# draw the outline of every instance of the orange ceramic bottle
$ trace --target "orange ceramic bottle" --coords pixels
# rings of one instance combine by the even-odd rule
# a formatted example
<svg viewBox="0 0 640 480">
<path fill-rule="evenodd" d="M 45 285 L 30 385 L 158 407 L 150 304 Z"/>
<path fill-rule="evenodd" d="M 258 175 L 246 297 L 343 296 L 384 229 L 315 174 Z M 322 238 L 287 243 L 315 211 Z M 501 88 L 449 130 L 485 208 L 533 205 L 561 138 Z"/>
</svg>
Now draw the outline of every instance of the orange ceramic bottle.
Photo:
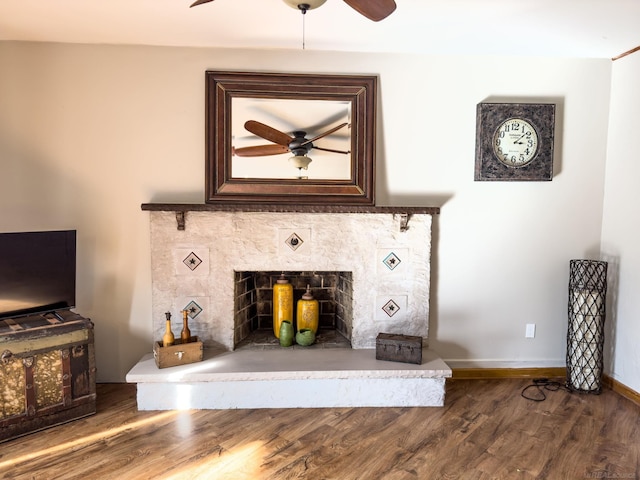
<svg viewBox="0 0 640 480">
<path fill-rule="evenodd" d="M 283 320 L 287 320 L 293 323 L 293 287 L 289 282 L 283 273 L 277 281 L 273 288 L 273 327 L 274 335 L 278 338 L 280 338 L 280 328 Z"/>
<path fill-rule="evenodd" d="M 319 302 L 315 299 L 311 293 L 309 285 L 307 285 L 307 289 L 305 293 L 297 303 L 297 327 L 298 331 L 305 329 L 312 330 L 314 334 L 316 334 L 319 326 Z"/>
</svg>

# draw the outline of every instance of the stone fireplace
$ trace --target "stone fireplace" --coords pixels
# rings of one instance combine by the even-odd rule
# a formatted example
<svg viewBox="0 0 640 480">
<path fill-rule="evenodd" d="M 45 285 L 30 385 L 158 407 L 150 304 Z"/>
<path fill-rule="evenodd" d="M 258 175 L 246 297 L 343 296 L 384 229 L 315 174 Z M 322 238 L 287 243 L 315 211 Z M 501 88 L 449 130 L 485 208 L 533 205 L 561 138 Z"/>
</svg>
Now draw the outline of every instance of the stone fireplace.
<svg viewBox="0 0 640 480">
<path fill-rule="evenodd" d="M 344 272 L 348 274 L 351 292 L 350 318 L 338 322 L 353 348 L 374 348 L 377 334 L 383 332 L 422 336 L 427 341 L 428 337 L 431 237 L 431 213 L 426 209 L 406 213 L 412 209 L 377 209 L 373 207 L 364 211 L 327 212 L 271 211 L 189 211 L 184 214 L 184 229 L 179 228 L 175 212 L 151 211 L 151 241 L 154 338 L 161 338 L 167 311 L 176 317 L 184 309 L 191 311 L 190 329 L 207 345 L 220 345 L 231 351 L 247 332 L 247 323 L 236 325 L 237 319 L 235 291 L 240 272 L 272 272 L 304 272 L 310 283 L 321 281 L 320 272 Z M 267 329 L 268 323 L 258 312 L 254 322 Z"/>
<path fill-rule="evenodd" d="M 171 312 L 178 326 L 181 310 L 189 310 L 191 333 L 204 342 L 205 348 L 226 362 L 249 358 L 259 371 L 249 374 L 246 366 L 231 368 L 243 371 L 242 380 L 248 375 L 253 382 L 243 384 L 241 390 L 260 387 L 255 381 L 307 380 L 307 387 L 295 386 L 296 393 L 305 388 L 315 389 L 323 381 L 331 382 L 338 400 L 322 401 L 314 406 L 370 405 L 369 384 L 381 379 L 403 399 L 389 401 L 395 405 L 438 405 L 444 399 L 444 377 L 451 376 L 448 367 L 430 352 L 421 366 L 375 360 L 375 339 L 380 332 L 422 336 L 424 351 L 428 351 L 431 240 L 432 215 L 439 213 L 436 208 L 268 206 L 145 204 L 143 210 L 150 210 L 153 332 L 154 339 L 161 339 L 165 326 L 165 312 Z M 307 284 L 321 304 L 320 331 L 332 331 L 343 337 L 350 353 L 338 365 L 334 345 L 317 345 L 285 349 L 274 344 L 263 346 L 271 352 L 258 353 L 262 345 L 254 342 L 249 353 L 240 348 L 257 332 L 272 332 L 271 289 L 275 278 L 284 272 L 294 285 L 294 300 L 301 296 Z M 229 403 L 190 404 L 190 408 L 232 408 L 291 405 L 275 400 L 257 405 L 240 400 Z M 167 393 L 155 384 L 166 382 L 152 366 L 147 397 L 159 398 Z M 144 367 L 136 366 L 126 378 L 138 383 L 139 403 Z M 291 362 L 291 355 L 300 355 L 300 371 L 279 364 L 267 368 L 273 362 Z M 439 390 L 422 399 L 421 388 L 434 380 Z M 363 399 L 346 400 L 344 388 L 354 389 Z M 215 372 L 225 377 L 225 395 L 232 384 L 227 372 Z M 207 370 L 204 364 L 184 369 L 188 372 Z M 333 348 L 332 356 L 320 356 L 325 348 Z M 164 408 L 154 400 L 148 409 Z M 256 390 L 255 395 L 264 397 L 263 390 Z M 313 367 L 303 366 L 313 358 Z M 409 393 L 402 397 L 406 384 Z"/>
</svg>

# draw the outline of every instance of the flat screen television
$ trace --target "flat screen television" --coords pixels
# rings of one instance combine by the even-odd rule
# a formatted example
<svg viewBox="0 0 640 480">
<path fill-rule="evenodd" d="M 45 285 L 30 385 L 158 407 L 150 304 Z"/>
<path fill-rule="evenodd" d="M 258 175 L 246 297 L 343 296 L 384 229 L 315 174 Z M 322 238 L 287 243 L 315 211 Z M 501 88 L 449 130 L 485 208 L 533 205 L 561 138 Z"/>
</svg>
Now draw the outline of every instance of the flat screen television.
<svg viewBox="0 0 640 480">
<path fill-rule="evenodd" d="M 0 233 L 0 318 L 8 318 L 75 308 L 76 280 L 76 230 L 65 231 L 53 231 Z"/>
</svg>

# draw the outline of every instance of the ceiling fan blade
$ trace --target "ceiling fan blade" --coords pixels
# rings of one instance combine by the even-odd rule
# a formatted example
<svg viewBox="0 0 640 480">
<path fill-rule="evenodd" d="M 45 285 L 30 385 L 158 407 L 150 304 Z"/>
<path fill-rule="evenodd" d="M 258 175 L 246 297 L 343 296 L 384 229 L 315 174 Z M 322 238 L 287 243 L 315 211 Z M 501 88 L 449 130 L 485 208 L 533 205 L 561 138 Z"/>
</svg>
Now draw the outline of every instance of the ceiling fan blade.
<svg viewBox="0 0 640 480">
<path fill-rule="evenodd" d="M 321 147 L 314 146 L 314 149 L 317 150 L 325 151 L 333 153 L 345 154 L 349 154 L 351 152 L 349 151 L 344 151 L 332 149 Z"/>
<path fill-rule="evenodd" d="M 192 7 L 203 4 L 208 3 L 214 0 L 198 0 L 189 6 Z"/>
<path fill-rule="evenodd" d="M 301 142 L 300 146 L 303 146 L 321 138 L 325 137 L 346 126 L 347 124 L 348 123 L 343 123 L 327 131 L 322 133 L 315 137 L 311 139 L 305 140 L 302 144 Z"/>
<path fill-rule="evenodd" d="M 244 125 L 246 130 L 258 136 L 282 146 L 288 146 L 293 139 L 294 138 L 274 128 L 257 121 L 249 120 Z"/>
<path fill-rule="evenodd" d="M 232 147 L 232 154 L 236 156 L 243 157 L 256 157 L 274 155 L 290 152 L 289 151 L 288 147 L 282 145 L 272 144 L 267 145 L 260 145 L 256 146 L 242 147 L 238 148 Z"/>
<path fill-rule="evenodd" d="M 387 17 L 397 8 L 394 0 L 344 0 L 347 4 L 364 16 L 373 21 L 379 21 Z"/>
</svg>

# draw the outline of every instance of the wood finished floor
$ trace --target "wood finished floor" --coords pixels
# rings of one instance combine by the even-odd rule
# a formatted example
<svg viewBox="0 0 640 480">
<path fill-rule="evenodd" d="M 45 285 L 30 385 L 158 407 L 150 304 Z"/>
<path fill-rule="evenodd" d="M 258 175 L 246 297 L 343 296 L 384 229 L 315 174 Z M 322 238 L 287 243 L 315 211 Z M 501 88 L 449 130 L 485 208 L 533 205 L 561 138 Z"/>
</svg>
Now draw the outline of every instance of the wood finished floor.
<svg viewBox="0 0 640 480">
<path fill-rule="evenodd" d="M 446 404 L 443 408 L 375 408 L 283 409 L 170 412 L 137 412 L 134 384 L 98 384 L 98 414 L 0 444 L 0 478 L 39 480 L 68 479 L 227 479 L 232 480 L 279 479 L 430 479 L 529 479 L 640 478 L 640 407 L 609 389 L 597 396 L 560 391 L 548 392 L 545 402 L 533 402 L 519 396 L 529 380 L 502 379 L 498 380 L 448 380 Z"/>
</svg>

